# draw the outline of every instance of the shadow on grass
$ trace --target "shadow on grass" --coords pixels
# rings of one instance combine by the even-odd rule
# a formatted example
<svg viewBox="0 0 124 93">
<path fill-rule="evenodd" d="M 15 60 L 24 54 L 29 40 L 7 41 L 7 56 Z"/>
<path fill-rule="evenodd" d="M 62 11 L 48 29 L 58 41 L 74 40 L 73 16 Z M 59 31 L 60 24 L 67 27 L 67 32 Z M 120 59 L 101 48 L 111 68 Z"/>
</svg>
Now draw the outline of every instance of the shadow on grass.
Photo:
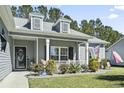
<svg viewBox="0 0 124 93">
<path fill-rule="evenodd" d="M 116 81 L 119 82 L 118 85 L 121 85 L 119 86 L 124 87 L 124 83 L 120 82 L 120 81 L 124 81 L 124 75 L 102 75 L 98 77 L 97 78 L 97 79 L 102 80 L 112 81 Z"/>
<path fill-rule="evenodd" d="M 124 81 L 124 75 L 102 75 L 97 78 L 98 79 L 111 81 Z"/>
</svg>

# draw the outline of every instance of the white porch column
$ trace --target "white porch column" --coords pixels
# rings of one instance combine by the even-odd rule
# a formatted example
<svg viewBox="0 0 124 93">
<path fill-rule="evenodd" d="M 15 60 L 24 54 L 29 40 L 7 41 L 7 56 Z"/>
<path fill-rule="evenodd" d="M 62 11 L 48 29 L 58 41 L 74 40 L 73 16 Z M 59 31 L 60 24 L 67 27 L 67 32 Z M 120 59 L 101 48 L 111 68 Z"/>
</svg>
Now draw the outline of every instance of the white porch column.
<svg viewBox="0 0 124 93">
<path fill-rule="evenodd" d="M 36 38 L 36 64 L 38 64 L 38 38 Z"/>
<path fill-rule="evenodd" d="M 49 53 L 50 55 L 49 51 L 50 43 L 50 39 L 47 38 L 46 41 L 46 61 L 50 60 L 49 59 Z"/>
<path fill-rule="evenodd" d="M 78 59 L 80 62 L 80 44 L 78 44 Z"/>
<path fill-rule="evenodd" d="M 87 41 L 85 44 L 86 52 L 85 50 L 86 56 L 86 65 L 89 65 L 89 43 Z"/>
</svg>

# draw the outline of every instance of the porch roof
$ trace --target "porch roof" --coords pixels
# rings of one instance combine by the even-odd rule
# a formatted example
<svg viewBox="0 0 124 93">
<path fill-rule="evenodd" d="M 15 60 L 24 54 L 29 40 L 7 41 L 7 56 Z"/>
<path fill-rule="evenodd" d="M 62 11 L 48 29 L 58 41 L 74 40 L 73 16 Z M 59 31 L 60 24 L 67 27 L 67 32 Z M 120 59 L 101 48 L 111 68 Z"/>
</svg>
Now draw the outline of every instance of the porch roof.
<svg viewBox="0 0 124 93">
<path fill-rule="evenodd" d="M 10 30 L 9 35 L 13 37 L 14 36 L 22 36 L 27 37 L 38 38 L 36 37 L 40 38 L 44 38 L 59 39 L 63 40 L 76 41 L 83 42 L 84 41 L 88 41 L 89 38 L 93 38 L 91 37 L 83 36 L 79 35 L 81 36 L 77 35 L 64 33 L 59 33 L 51 31 L 52 32 L 46 31 L 40 31 L 28 30 L 24 29 L 26 30 L 18 29 L 16 29 L 16 31 L 11 31 Z"/>
</svg>

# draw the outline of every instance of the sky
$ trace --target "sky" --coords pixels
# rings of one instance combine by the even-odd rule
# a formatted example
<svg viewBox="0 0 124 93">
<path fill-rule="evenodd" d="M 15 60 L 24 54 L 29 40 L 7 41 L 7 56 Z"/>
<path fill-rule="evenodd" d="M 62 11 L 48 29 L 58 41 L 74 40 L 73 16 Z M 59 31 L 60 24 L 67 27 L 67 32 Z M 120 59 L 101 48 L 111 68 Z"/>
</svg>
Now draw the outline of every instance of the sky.
<svg viewBox="0 0 124 93">
<path fill-rule="evenodd" d="M 70 16 L 75 20 L 77 20 L 80 25 L 81 20 L 85 20 L 84 19 L 88 20 L 93 19 L 95 20 L 96 18 L 100 18 L 103 24 L 105 25 L 112 26 L 114 30 L 116 30 L 123 34 L 124 34 L 124 6 L 120 6 L 106 5 L 55 5 L 51 7 L 56 7 L 60 9 L 61 9 L 62 12 L 66 15 L 66 14 Z M 52 6 L 46 6 L 49 8 Z"/>
</svg>

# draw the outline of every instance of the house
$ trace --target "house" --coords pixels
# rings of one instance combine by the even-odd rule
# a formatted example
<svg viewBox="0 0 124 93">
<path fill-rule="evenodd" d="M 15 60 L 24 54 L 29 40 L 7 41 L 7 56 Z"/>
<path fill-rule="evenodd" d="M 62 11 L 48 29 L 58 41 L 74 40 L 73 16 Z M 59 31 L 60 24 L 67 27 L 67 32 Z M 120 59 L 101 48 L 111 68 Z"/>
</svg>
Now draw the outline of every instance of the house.
<svg viewBox="0 0 124 93">
<path fill-rule="evenodd" d="M 124 53 L 123 49 L 124 41 L 124 37 L 123 37 L 120 39 L 108 48 L 106 50 L 106 56 L 108 60 L 109 58 L 111 65 L 120 66 L 124 66 L 124 62 L 118 63 L 116 63 L 114 58 L 113 55 L 113 51 L 115 51 L 120 55 L 123 60 L 124 60 Z"/>
<path fill-rule="evenodd" d="M 109 42 L 101 40 L 95 37 L 91 36 L 85 34 L 74 30 L 70 28 L 70 20 L 63 18 L 58 19 L 58 21 L 54 23 L 46 22 L 43 21 L 43 17 L 41 14 L 37 13 L 31 13 L 29 14 L 29 18 L 21 18 L 13 17 L 9 6 L 0 6 L 0 28 L 1 42 L 0 61 L 0 80 L 4 78 L 6 76 L 13 70 L 27 70 L 28 64 L 29 66 L 29 62 L 33 62 L 37 63 L 41 61 L 41 59 L 47 60 L 52 59 L 54 59 L 58 64 L 61 63 L 74 62 L 78 62 L 81 64 L 87 64 L 88 66 L 89 58 L 89 47 L 92 48 L 96 47 L 94 46 L 100 45 L 99 58 L 104 60 L 105 56 L 105 44 Z"/>
</svg>

